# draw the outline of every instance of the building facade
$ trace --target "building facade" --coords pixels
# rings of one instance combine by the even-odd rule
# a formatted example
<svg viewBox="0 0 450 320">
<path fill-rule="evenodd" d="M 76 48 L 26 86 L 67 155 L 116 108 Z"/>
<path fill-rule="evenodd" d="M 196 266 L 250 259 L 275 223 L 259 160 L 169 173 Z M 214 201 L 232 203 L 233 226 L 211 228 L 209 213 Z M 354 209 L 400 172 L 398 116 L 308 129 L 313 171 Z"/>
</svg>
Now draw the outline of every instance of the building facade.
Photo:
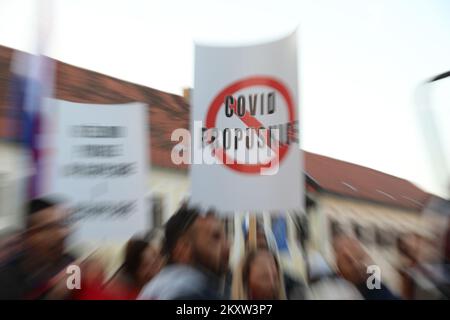
<svg viewBox="0 0 450 320">
<path fill-rule="evenodd" d="M 334 265 L 332 238 L 336 230 L 341 230 L 358 238 L 381 268 L 384 281 L 398 291 L 400 287 L 396 267 L 401 262 L 395 241 L 403 235 L 414 233 L 427 237 L 432 235 L 430 228 L 421 217 L 421 213 L 430 195 L 407 181 L 368 168 L 304 151 L 307 213 L 289 212 L 281 223 L 266 213 L 259 218 L 267 233 L 272 233 L 279 247 L 283 266 L 307 280 L 307 252 L 318 251 L 330 265 Z M 56 69 L 55 98 L 84 103 L 123 103 L 137 101 L 146 103 L 149 109 L 150 137 L 151 148 L 149 148 L 151 163 L 149 167 L 148 199 L 152 209 L 149 213 L 153 226 L 161 226 L 178 207 L 181 202 L 189 197 L 190 182 L 187 165 L 176 166 L 172 163 L 170 155 L 176 143 L 171 141 L 171 132 L 178 128 L 188 129 L 190 109 L 186 98 L 127 82 L 57 61 Z M 29 173 L 25 171 L 27 158 L 26 150 L 17 142 L 17 132 L 10 130 L 18 120 L 17 115 L 9 107 L 8 93 L 11 74 L 10 64 L 13 50 L 0 45 L 0 230 L 13 226 L 20 228 L 22 224 L 25 180 Z M 236 265 L 243 253 L 244 236 L 242 230 L 248 216 L 246 212 L 238 212 L 234 219 L 227 219 L 227 231 L 233 243 L 231 264 Z M 113 258 L 112 269 L 119 264 L 121 246 L 116 246 L 108 251 Z"/>
</svg>

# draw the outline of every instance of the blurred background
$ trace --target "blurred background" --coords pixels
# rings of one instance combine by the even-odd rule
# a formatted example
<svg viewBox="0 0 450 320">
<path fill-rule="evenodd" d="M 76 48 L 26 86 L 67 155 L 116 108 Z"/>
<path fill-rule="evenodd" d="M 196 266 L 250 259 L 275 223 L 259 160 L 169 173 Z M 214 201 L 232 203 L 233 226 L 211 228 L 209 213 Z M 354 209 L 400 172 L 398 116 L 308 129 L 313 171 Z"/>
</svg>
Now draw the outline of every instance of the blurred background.
<svg viewBox="0 0 450 320">
<path fill-rule="evenodd" d="M 189 127 L 189 112 L 193 83 L 194 44 L 247 45 L 276 39 L 298 27 L 299 58 L 300 138 L 304 161 L 306 212 L 266 213 L 257 217 L 258 225 L 266 236 L 275 242 L 283 268 L 309 285 L 333 271 L 337 267 L 332 237 L 344 233 L 357 239 L 381 269 L 383 280 L 397 295 L 411 298 L 410 290 L 405 289 L 405 270 L 419 262 L 432 263 L 445 261 L 450 192 L 450 125 L 450 79 L 446 73 L 450 70 L 450 2 L 443 0 L 419 1 L 328 0 L 310 1 L 146 1 L 60 0 L 41 5 L 39 0 L 0 0 L 0 226 L 2 254 L 6 257 L 23 225 L 28 181 L 34 170 L 29 164 L 34 154 L 22 136 L 28 124 L 23 121 L 22 110 L 14 107 L 15 73 L 21 66 L 26 69 L 18 56 L 43 55 L 53 60 L 52 96 L 60 99 L 86 103 L 123 103 L 137 101 L 148 104 L 151 147 L 149 151 L 152 175 L 148 177 L 149 228 L 161 227 L 189 195 L 189 167 L 173 165 L 169 154 L 176 143 L 169 140 L 172 130 Z M 227 235 L 231 242 L 230 265 L 235 267 L 244 253 L 249 217 L 247 212 L 237 212 L 235 217 L 225 219 Z M 85 243 L 74 249 L 82 257 L 96 249 L 111 276 L 121 264 L 124 243 L 95 244 Z M 424 293 L 415 297 L 438 297 L 436 286 L 424 280 L 420 283 Z M 328 297 L 319 288 L 311 296 Z"/>
</svg>

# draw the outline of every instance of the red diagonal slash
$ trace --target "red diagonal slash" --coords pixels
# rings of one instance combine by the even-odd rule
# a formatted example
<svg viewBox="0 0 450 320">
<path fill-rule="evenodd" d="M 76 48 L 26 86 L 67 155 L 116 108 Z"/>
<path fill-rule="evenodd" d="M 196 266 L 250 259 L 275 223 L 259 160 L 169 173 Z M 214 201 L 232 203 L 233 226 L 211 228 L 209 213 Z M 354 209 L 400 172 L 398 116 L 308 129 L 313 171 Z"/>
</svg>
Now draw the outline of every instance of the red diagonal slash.
<svg viewBox="0 0 450 320">
<path fill-rule="evenodd" d="M 295 120 L 294 102 L 287 87 L 279 80 L 272 77 L 264 76 L 253 76 L 236 81 L 225 88 L 212 100 L 214 101 L 209 105 L 205 120 L 206 128 L 209 129 L 216 128 L 216 121 L 218 113 L 223 107 L 223 103 L 225 98 L 244 88 L 256 86 L 265 86 L 277 90 L 283 97 L 287 103 L 288 119 L 292 124 Z M 229 160 L 224 149 L 219 147 L 214 149 L 217 158 L 219 158 L 226 167 L 239 172 L 249 174 L 257 174 L 261 173 L 261 169 L 270 167 L 270 163 L 266 164 L 252 164 L 228 163 L 228 161 L 223 161 L 223 159 Z M 263 127 L 262 123 L 246 111 L 245 116 L 240 117 L 244 124 L 249 127 L 257 129 Z M 280 145 L 277 152 L 279 156 L 277 159 L 279 163 L 285 158 L 289 149 L 289 145 Z M 266 143 L 268 146 L 269 136 L 268 138 L 269 131 L 268 130 L 265 136 Z M 236 107 L 234 103 L 233 109 L 236 114 Z"/>
<path fill-rule="evenodd" d="M 265 126 L 260 122 L 260 121 L 253 116 L 247 111 L 246 111 L 244 115 L 241 117 L 239 117 L 242 122 L 248 127 L 250 128 L 254 128 L 258 129 Z M 264 142 L 276 153 L 278 153 L 278 150 L 275 150 L 273 145 L 271 144 L 273 143 L 269 143 L 269 130 L 266 130 L 265 136 L 261 137 L 265 140 Z M 234 112 L 234 114 L 237 114 L 237 108 L 236 99 L 230 106 Z"/>
</svg>

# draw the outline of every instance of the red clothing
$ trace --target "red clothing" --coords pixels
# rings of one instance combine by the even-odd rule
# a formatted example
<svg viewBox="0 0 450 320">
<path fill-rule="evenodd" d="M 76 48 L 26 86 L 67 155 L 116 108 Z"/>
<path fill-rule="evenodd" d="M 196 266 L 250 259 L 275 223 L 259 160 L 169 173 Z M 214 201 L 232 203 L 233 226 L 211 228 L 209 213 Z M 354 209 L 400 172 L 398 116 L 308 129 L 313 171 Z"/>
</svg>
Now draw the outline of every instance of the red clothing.
<svg viewBox="0 0 450 320">
<path fill-rule="evenodd" d="M 125 284 L 117 283 L 119 282 L 114 282 L 114 283 L 108 286 L 108 292 L 110 293 L 114 296 L 113 300 L 136 300 L 140 292 L 140 288 L 136 288 Z"/>
<path fill-rule="evenodd" d="M 85 283 L 81 282 L 81 289 L 74 289 L 71 298 L 73 300 L 117 300 L 116 295 L 111 291 L 104 288 L 102 282 L 93 282 Z"/>
</svg>

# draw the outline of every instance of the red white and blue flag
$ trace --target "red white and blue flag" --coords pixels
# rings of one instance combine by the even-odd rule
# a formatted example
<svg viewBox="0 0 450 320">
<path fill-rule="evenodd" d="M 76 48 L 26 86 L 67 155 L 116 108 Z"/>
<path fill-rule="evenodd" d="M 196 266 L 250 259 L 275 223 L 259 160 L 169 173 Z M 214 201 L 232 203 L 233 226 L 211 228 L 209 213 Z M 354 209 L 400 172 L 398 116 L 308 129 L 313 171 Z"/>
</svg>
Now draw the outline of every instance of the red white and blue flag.
<svg viewBox="0 0 450 320">
<path fill-rule="evenodd" d="M 40 2 L 38 21 L 38 34 L 36 38 L 36 54 L 30 54 L 17 51 L 13 54 L 10 94 L 10 105 L 15 114 L 19 116 L 19 125 L 14 128 L 15 137 L 29 150 L 30 160 L 29 166 L 30 170 L 29 181 L 27 191 L 27 197 L 32 198 L 40 195 L 41 175 L 42 175 L 41 164 L 43 146 L 41 137 L 44 131 L 43 108 L 44 98 L 51 97 L 53 92 L 54 62 L 43 54 L 49 34 L 49 21 L 50 1 Z"/>
</svg>

